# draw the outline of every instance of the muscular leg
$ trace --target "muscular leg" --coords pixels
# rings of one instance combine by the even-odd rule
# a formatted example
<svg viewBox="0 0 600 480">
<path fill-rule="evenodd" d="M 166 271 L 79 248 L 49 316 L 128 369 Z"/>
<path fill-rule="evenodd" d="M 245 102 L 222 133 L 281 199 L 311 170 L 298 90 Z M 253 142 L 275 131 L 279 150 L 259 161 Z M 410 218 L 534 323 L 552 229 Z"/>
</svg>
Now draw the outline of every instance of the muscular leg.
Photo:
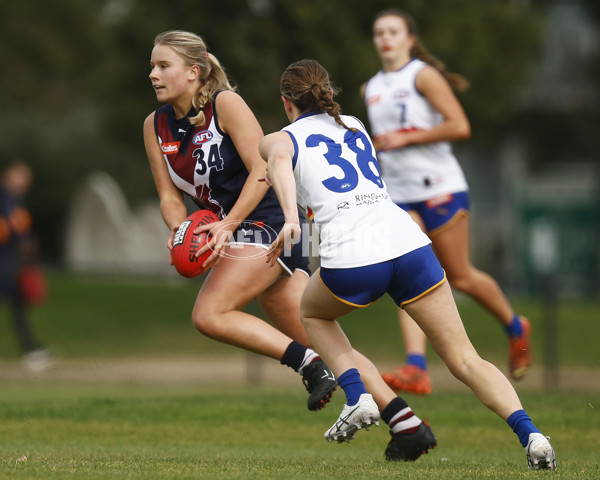
<svg viewBox="0 0 600 480">
<path fill-rule="evenodd" d="M 434 250 L 442 266 L 445 270 L 449 281 L 453 288 L 470 296 L 496 317 L 501 324 L 508 325 L 512 322 L 514 314 L 512 307 L 496 281 L 488 274 L 475 268 L 472 264 L 470 258 L 469 227 L 468 216 L 462 216 L 449 227 L 431 236 Z"/>
<path fill-rule="evenodd" d="M 406 354 L 418 354 L 426 356 L 426 337 L 422 330 L 403 308 L 398 308 L 398 319 L 404 341 L 405 349 Z"/>
<path fill-rule="evenodd" d="M 317 270 L 310 279 L 304 291 L 302 298 L 302 321 L 313 346 L 337 378 L 348 369 L 357 367 L 350 342 L 336 320 L 338 318 L 352 311 L 355 307 L 343 303 L 332 296 L 322 283 Z"/>
<path fill-rule="evenodd" d="M 298 342 L 310 347 L 312 344 L 300 320 L 300 299 L 308 281 L 308 277 L 302 272 L 296 271 L 292 277 L 284 277 L 279 280 L 271 287 L 258 297 L 259 303 L 268 316 L 279 329 Z M 380 409 L 384 408 L 397 396 L 382 379 L 375 365 L 367 358 L 358 351 L 353 350 L 354 359 L 367 389 L 373 396 Z M 325 298 L 334 300 L 335 303 L 341 303 L 334 299 L 327 291 Z"/>
<path fill-rule="evenodd" d="M 431 381 L 426 368 L 427 342 L 426 336 L 420 328 L 404 309 L 398 307 L 397 312 L 398 320 L 402 336 L 406 358 L 406 365 L 398 367 L 391 371 L 382 373 L 383 380 L 395 391 L 403 391 L 418 394 L 429 394 L 432 390 Z M 414 221 L 425 231 L 425 226 L 419 214 L 415 211 L 408 211 Z"/>
<path fill-rule="evenodd" d="M 257 301 L 267 316 L 276 327 L 279 330 L 289 337 L 310 348 L 311 343 L 301 322 L 300 315 L 300 304 L 303 291 L 308 281 L 308 275 L 302 271 L 296 270 L 291 277 L 286 274 L 283 275 L 272 285 L 262 293 L 257 296 Z"/>
<path fill-rule="evenodd" d="M 259 318 L 241 311 L 248 303 L 270 287 L 282 272 L 282 268 L 278 265 L 271 267 L 265 263 L 264 256 L 256 256 L 256 246 L 246 246 L 228 249 L 228 253 L 236 255 L 236 258 L 223 257 L 218 265 L 212 268 L 197 297 L 192 314 L 193 323 L 199 331 L 210 338 L 279 360 L 290 343 L 291 339 L 271 325 Z"/>
<path fill-rule="evenodd" d="M 326 289 L 317 273 L 311 277 L 302 298 L 302 318 L 304 326 L 316 349 L 334 373 L 346 395 L 347 401 L 338 419 L 324 435 L 327 440 L 350 441 L 358 429 L 378 423 L 380 417 L 390 428 L 391 439 L 385 451 L 385 457 L 389 460 L 415 460 L 438 443 L 431 429 L 418 418 L 403 398 L 397 396 L 383 380 L 375 366 L 365 357 L 352 349 L 351 344 L 335 319 L 350 312 L 355 308 L 338 300 Z"/>
<path fill-rule="evenodd" d="M 426 336 L 404 309 L 398 307 L 398 318 L 400 329 L 402 333 L 406 354 L 418 354 L 424 357 L 426 356 Z M 414 211 L 410 211 L 408 212 L 414 221 L 425 231 L 424 223 L 418 213 Z"/>
<path fill-rule="evenodd" d="M 441 286 L 419 299 L 406 305 L 406 310 L 426 334 L 432 346 L 446 364 L 454 376 L 471 388 L 481 401 L 485 405 L 505 420 L 515 411 L 522 409 L 520 401 L 513 387 L 503 374 L 494 366 L 480 357 L 475 350 L 468 338 L 457 309 L 448 283 L 444 282 Z"/>
<path fill-rule="evenodd" d="M 372 395 L 379 408 L 383 410 L 397 396 L 383 380 L 374 364 L 366 357 L 359 352 L 352 349 L 350 342 L 338 323 L 335 319 L 340 317 L 352 311 L 355 307 L 345 304 L 334 298 L 321 282 L 317 272 L 310 279 L 302 297 L 302 303 L 303 323 L 315 349 L 332 371 L 337 378 L 348 369 L 357 368 L 368 392 Z"/>
</svg>

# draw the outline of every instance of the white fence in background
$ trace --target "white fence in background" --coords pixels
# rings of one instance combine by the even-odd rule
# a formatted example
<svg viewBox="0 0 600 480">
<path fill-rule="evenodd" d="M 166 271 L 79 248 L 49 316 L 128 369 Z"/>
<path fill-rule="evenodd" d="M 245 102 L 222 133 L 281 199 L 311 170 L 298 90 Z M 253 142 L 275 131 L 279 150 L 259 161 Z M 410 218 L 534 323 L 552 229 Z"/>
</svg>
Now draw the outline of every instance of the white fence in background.
<svg viewBox="0 0 600 480">
<path fill-rule="evenodd" d="M 119 186 L 107 173 L 97 172 L 88 177 L 76 193 L 67 222 L 65 246 L 65 257 L 68 267 L 76 271 L 115 273 L 123 272 L 136 273 L 177 275 L 175 271 L 169 264 L 166 245 L 168 230 L 161 217 L 158 200 L 145 203 L 134 211 L 131 210 Z"/>
</svg>

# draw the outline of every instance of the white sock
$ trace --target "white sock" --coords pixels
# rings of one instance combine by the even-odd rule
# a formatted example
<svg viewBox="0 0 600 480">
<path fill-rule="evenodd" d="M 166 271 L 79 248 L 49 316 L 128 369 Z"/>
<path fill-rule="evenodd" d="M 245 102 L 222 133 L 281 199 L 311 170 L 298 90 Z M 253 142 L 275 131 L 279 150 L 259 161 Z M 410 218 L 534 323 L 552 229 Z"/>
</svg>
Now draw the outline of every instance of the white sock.
<svg viewBox="0 0 600 480">
<path fill-rule="evenodd" d="M 313 349 L 307 348 L 304 355 L 304 358 L 298 370 L 298 373 L 302 374 L 304 367 L 308 365 L 320 357 L 319 356 Z"/>
</svg>

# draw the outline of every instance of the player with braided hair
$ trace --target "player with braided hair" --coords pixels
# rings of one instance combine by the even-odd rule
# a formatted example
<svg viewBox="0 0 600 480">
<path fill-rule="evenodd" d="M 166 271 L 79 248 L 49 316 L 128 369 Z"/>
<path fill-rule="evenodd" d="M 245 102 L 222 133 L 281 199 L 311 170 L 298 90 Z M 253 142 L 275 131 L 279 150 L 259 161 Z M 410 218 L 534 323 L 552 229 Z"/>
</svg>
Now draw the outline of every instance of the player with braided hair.
<svg viewBox="0 0 600 480">
<path fill-rule="evenodd" d="M 285 249 L 296 242 L 301 231 L 297 204 L 313 212 L 313 220 L 319 229 L 321 266 L 311 277 L 302 296 L 302 322 L 315 348 L 331 369 L 345 393 L 347 401 L 338 419 L 324 435 L 328 440 L 351 439 L 361 427 L 370 425 L 381 417 L 390 426 L 392 437 L 385 452 L 387 456 L 406 449 L 407 435 L 422 436 L 421 450 L 406 458 L 413 460 L 436 443 L 428 427 L 420 421 L 401 397 L 374 398 L 369 392 L 369 384 L 361 378 L 362 368 L 355 358 L 351 344 L 336 320 L 357 308 L 367 307 L 387 292 L 399 307 L 406 310 L 426 334 L 433 347 L 455 376 L 473 390 L 481 402 L 507 422 L 525 446 L 529 469 L 556 469 L 555 454 L 547 438 L 540 433 L 523 408 L 517 394 L 509 381 L 496 367 L 479 356 L 467 336 L 443 270 L 432 249 L 430 240 L 405 211 L 393 203 L 382 180 L 373 144 L 362 123 L 353 116 L 341 115 L 327 71 L 316 60 L 303 60 L 291 64 L 283 73 L 280 84 L 283 105 L 290 124 L 280 131 L 267 135 L 260 143 L 261 156 L 268 162 L 268 179 L 275 189 L 285 216 L 285 223 L 267 256 L 273 266 Z"/>
</svg>

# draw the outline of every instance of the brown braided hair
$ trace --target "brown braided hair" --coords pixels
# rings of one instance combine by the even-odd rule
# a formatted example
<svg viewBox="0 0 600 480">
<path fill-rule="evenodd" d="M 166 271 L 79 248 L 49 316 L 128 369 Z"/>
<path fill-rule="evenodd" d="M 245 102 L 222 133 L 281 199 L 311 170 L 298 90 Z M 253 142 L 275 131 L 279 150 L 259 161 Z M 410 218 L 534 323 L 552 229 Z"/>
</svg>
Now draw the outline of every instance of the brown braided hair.
<svg viewBox="0 0 600 480">
<path fill-rule="evenodd" d="M 428 64 L 440 72 L 448 82 L 454 90 L 463 91 L 469 89 L 469 83 L 466 78 L 459 74 L 453 73 L 446 71 L 444 63 L 431 54 L 422 43 L 418 35 L 418 29 L 414 18 L 406 12 L 397 8 L 391 8 L 379 12 L 375 17 L 374 22 L 380 18 L 388 16 L 395 16 L 403 19 L 410 35 L 414 36 L 415 42 L 410 52 L 411 57 L 417 58 Z"/>
<path fill-rule="evenodd" d="M 339 91 L 331 82 L 327 70 L 315 60 L 305 59 L 290 64 L 283 73 L 280 82 L 280 94 L 289 100 L 303 113 L 322 111 L 333 117 L 338 124 L 348 130 L 354 131 L 358 129 L 348 127 L 341 118 L 341 107 L 333 98 Z"/>
</svg>

